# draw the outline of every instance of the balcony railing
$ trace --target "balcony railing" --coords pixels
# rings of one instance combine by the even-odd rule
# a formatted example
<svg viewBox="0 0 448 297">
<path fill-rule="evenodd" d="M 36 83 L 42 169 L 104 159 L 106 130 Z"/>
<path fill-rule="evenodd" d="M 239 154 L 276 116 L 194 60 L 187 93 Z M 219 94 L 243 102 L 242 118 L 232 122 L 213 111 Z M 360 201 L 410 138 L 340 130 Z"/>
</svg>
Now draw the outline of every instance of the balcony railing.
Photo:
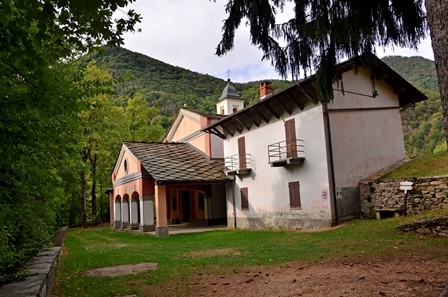
<svg viewBox="0 0 448 297">
<path fill-rule="evenodd" d="M 268 144 L 268 149 L 269 163 L 274 167 L 279 166 L 283 166 L 289 164 L 298 164 L 303 162 L 305 158 L 304 144 L 302 139 L 289 139 L 269 145 Z"/>
<path fill-rule="evenodd" d="M 238 154 L 230 156 L 229 156 L 225 158 L 225 171 L 226 175 L 242 175 L 249 174 L 254 166 L 254 161 L 251 155 L 249 154 L 243 155 L 241 156 Z"/>
</svg>

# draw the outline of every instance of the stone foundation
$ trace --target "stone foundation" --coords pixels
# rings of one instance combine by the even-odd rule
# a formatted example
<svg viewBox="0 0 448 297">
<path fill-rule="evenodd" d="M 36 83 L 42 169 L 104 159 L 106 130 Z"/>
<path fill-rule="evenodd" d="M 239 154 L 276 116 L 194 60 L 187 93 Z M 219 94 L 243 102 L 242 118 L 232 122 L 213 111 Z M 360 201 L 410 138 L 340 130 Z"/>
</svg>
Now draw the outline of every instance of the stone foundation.
<svg viewBox="0 0 448 297">
<path fill-rule="evenodd" d="M 279 215 L 271 218 L 245 218 L 237 217 L 237 228 L 248 229 L 263 229 L 267 228 L 282 229 L 320 229 L 327 228 L 331 227 L 331 218 L 321 218 L 293 217 L 285 215 Z M 234 220 L 233 222 L 233 217 L 228 217 L 228 227 L 233 228 Z"/>
</svg>

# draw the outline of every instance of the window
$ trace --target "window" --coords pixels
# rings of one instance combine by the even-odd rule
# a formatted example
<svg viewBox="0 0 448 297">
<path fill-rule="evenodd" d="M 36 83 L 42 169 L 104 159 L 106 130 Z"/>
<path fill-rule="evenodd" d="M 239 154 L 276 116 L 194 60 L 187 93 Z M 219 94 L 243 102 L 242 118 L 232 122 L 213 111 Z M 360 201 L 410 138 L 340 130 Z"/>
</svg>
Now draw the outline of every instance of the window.
<svg viewBox="0 0 448 297">
<path fill-rule="evenodd" d="M 233 106 L 233 113 L 237 112 L 238 110 L 238 106 Z"/>
<path fill-rule="evenodd" d="M 294 118 L 284 122 L 285 124 L 285 130 L 286 146 L 286 150 L 287 158 L 293 158 L 297 157 L 297 148 L 296 135 L 295 124 L 295 120 Z"/>
<path fill-rule="evenodd" d="M 295 181 L 297 182 L 289 182 L 289 186 L 290 204 L 290 208 L 301 208 L 300 189 L 300 185 L 299 181 Z"/>
<path fill-rule="evenodd" d="M 205 200 L 204 194 L 200 193 L 198 196 L 198 207 L 199 209 L 203 209 L 205 208 L 205 204 L 204 200 Z"/>
<path fill-rule="evenodd" d="M 249 210 L 248 193 L 248 189 L 246 186 L 245 188 L 241 188 L 240 193 L 241 191 L 241 209 L 244 210 Z"/>
<path fill-rule="evenodd" d="M 128 173 L 128 163 L 127 159 L 125 159 L 123 165 L 125 173 Z"/>
<path fill-rule="evenodd" d="M 225 113 L 224 107 L 221 107 L 220 110 L 220 114 L 222 115 L 226 114 Z"/>
</svg>

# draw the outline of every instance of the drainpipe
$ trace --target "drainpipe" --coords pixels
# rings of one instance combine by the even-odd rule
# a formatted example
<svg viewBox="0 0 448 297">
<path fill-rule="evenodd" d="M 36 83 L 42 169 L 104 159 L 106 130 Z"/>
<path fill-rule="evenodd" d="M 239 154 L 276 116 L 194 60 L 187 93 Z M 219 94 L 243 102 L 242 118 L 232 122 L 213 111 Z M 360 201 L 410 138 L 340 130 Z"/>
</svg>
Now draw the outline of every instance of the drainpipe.
<svg viewBox="0 0 448 297">
<path fill-rule="evenodd" d="M 326 140 L 327 146 L 326 144 L 327 152 L 327 165 L 329 169 L 328 171 L 330 184 L 330 203 L 332 215 L 332 225 L 334 226 L 338 225 L 337 202 L 335 192 L 336 194 L 335 176 L 334 171 L 333 152 L 331 134 L 330 120 L 328 111 L 327 104 L 322 104 L 323 108 L 324 118 L 324 127 Z"/>
<path fill-rule="evenodd" d="M 235 175 L 232 181 L 232 196 L 233 212 L 234 226 L 235 230 L 237 227 L 236 212 L 235 195 L 234 193 L 235 189 L 235 181 L 236 177 Z"/>
</svg>

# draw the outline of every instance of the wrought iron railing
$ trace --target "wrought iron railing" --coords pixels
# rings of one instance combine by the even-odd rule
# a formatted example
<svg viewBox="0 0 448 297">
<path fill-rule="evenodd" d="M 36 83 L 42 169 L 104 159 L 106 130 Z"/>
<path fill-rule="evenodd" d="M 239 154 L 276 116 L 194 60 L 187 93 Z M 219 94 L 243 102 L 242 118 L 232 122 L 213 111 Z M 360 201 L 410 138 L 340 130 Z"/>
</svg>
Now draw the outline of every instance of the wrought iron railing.
<svg viewBox="0 0 448 297">
<path fill-rule="evenodd" d="M 238 154 L 230 156 L 229 156 L 225 158 L 225 169 L 226 171 L 230 171 L 242 169 L 246 169 L 253 168 L 254 166 L 254 161 L 251 155 L 250 154 L 246 154 L 241 156 Z"/>
<path fill-rule="evenodd" d="M 268 145 L 268 149 L 269 163 L 277 161 L 285 160 L 291 158 L 304 158 L 304 145 L 302 139 L 290 139 Z"/>
</svg>

